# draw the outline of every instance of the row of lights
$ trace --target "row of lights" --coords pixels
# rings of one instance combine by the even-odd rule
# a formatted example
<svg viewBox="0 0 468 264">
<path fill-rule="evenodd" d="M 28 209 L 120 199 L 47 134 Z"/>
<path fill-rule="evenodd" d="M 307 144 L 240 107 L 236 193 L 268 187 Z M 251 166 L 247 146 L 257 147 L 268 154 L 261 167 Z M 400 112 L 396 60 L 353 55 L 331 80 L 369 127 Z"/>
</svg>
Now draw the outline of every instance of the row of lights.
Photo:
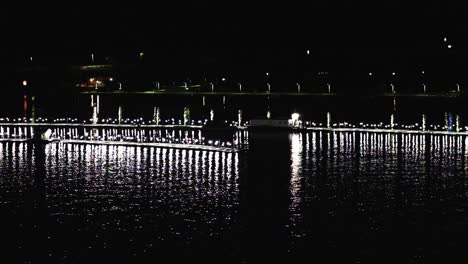
<svg viewBox="0 0 468 264">
<path fill-rule="evenodd" d="M 383 122 L 377 123 L 365 123 L 361 122 L 357 125 L 346 122 L 337 123 L 329 124 L 333 127 L 344 128 L 394 128 L 417 129 L 421 129 L 424 127 L 418 123 L 407 125 L 397 123 L 391 124 L 384 124 Z M 49 122 L 58 123 L 75 123 L 79 124 L 78 118 L 58 118 L 50 120 L 47 118 L 42 118 L 40 117 L 34 120 L 31 117 L 29 120 L 30 122 L 34 121 L 40 123 L 45 123 Z M 154 124 L 157 122 L 151 121 L 146 122 L 141 118 L 133 119 L 127 118 L 120 121 L 124 124 L 144 125 L 147 124 Z M 28 118 L 14 118 L 12 119 L 8 118 L 0 118 L 0 122 L 27 122 Z M 428 125 L 428 127 L 436 130 L 443 129 L 441 130 L 452 129 L 455 126 Z M 317 123 L 309 121 L 304 121 L 306 127 L 321 127 L 325 125 L 322 123 Z M 173 118 L 162 120 L 165 124 L 181 124 L 183 120 L 176 120 Z M 118 119 L 109 118 L 101 120 L 102 124 L 117 124 Z M 208 123 L 208 118 L 203 120 L 191 120 L 191 125 L 202 125 Z M 299 121 L 299 113 L 293 113 L 291 117 L 292 120 Z M 225 120 L 225 123 L 235 127 L 238 123 L 234 121 L 229 121 Z M 468 127 L 461 127 L 459 131 L 467 130 Z M 89 119 L 89 123 L 93 121 L 93 119 Z M 80 123 L 87 123 L 86 120 Z"/>
<path fill-rule="evenodd" d="M 449 44 L 448 41 L 447 37 L 444 37 L 443 39 L 444 43 L 446 43 L 448 49 L 451 49 L 453 47 L 452 44 Z M 94 53 L 92 53 L 90 54 L 91 58 L 91 62 L 93 63 L 95 62 L 95 58 Z M 141 61 L 142 58 L 143 60 L 144 54 L 143 52 L 139 52 L 138 55 Z M 306 51 L 306 55 L 310 55 L 310 49 L 307 49 Z M 31 63 L 33 61 L 33 57 L 31 55 L 29 59 Z"/>
</svg>

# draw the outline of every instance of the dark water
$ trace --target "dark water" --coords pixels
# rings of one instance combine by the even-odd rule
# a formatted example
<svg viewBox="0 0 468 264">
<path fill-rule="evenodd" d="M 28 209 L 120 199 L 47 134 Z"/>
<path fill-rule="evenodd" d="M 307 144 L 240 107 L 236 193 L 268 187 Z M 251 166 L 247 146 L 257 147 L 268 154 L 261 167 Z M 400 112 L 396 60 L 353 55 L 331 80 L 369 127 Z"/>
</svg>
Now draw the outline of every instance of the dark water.
<svg viewBox="0 0 468 264">
<path fill-rule="evenodd" d="M 49 263 L 61 262 L 70 263 L 99 263 L 113 261 L 140 260 L 165 257 L 176 259 L 182 257 L 209 255 L 238 256 L 238 239 L 230 239 L 239 233 L 239 181 L 241 162 L 238 154 L 149 148 L 107 146 L 49 145 L 42 149 L 27 144 L 5 143 L 0 145 L 0 190 L 2 223 L 1 228 L 2 251 L 18 262 Z"/>
<path fill-rule="evenodd" d="M 82 146 L 59 143 L 42 147 L 21 143 L 0 143 L 0 246 L 3 263 L 146 263 L 194 260 L 208 262 L 262 262 L 276 260 L 353 263 L 447 263 L 464 256 L 468 231 L 468 198 L 466 169 L 467 137 L 461 136 L 341 132 L 314 132 L 299 134 L 249 133 L 249 150 L 245 153 L 219 153 L 203 151 L 158 149 L 145 147 Z M 257 116 L 288 117 L 294 112 L 300 113 L 303 119 L 324 124 L 330 116 L 333 122 L 390 124 L 391 120 L 405 124 L 421 123 L 424 115 L 427 125 L 466 126 L 467 111 L 463 99 L 403 98 L 355 98 L 237 97 L 207 96 L 204 103 L 202 96 L 93 96 L 54 97 L 46 96 L 17 95 L 0 98 L 0 117 L 34 117 L 90 119 L 121 118 L 152 120 L 157 107 L 162 120 L 182 120 L 188 107 L 191 121 L 209 119 L 213 111 L 216 119 L 237 121 L 241 109 L 243 122 Z"/>
<path fill-rule="evenodd" d="M 211 262 L 256 262 L 277 260 L 355 263 L 448 263 L 465 254 L 467 231 L 466 136 L 436 136 L 342 132 L 338 133 L 313 132 L 301 134 L 285 134 L 251 133 L 249 152 L 236 154 L 135 147 L 85 146 L 62 144 L 39 147 L 22 143 L 0 143 L 0 214 L 3 220 L 0 226 L 2 258 L 12 260 L 4 262 L 63 263 L 141 262 L 146 263 L 192 260 Z"/>
<path fill-rule="evenodd" d="M 397 123 L 406 125 L 421 124 L 424 118 L 427 126 L 433 125 L 448 126 L 457 124 L 460 128 L 468 126 L 466 118 L 468 114 L 464 98 L 396 97 L 310 97 L 292 96 L 288 97 L 270 96 L 231 96 L 211 95 L 204 96 L 138 95 L 133 96 L 113 95 L 76 95 L 72 96 L 58 95 L 27 95 L 19 94 L 0 98 L 0 117 L 21 118 L 41 117 L 52 118 L 76 118 L 81 121 L 96 117 L 100 122 L 104 119 L 117 119 L 119 115 L 123 119 L 133 119 L 154 120 L 155 114 L 155 109 L 159 109 L 159 117 L 162 122 L 182 122 L 186 109 L 189 113 L 189 119 L 195 122 L 202 120 L 209 120 L 213 113 L 214 119 L 233 121 L 239 121 L 239 109 L 241 113 L 241 123 L 257 117 L 266 118 L 269 111 L 271 118 L 290 118 L 292 113 L 298 112 L 303 120 L 325 125 L 329 119 L 332 124 L 346 122 L 356 125 L 360 123 L 375 124 L 380 123 L 384 124 Z"/>
</svg>

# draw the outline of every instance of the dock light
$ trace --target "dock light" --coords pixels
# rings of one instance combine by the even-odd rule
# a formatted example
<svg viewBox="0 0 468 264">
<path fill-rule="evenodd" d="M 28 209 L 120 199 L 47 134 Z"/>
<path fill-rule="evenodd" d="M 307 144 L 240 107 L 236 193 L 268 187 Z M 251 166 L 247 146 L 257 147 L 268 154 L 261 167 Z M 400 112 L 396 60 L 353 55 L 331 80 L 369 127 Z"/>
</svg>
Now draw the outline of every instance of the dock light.
<svg viewBox="0 0 468 264">
<path fill-rule="evenodd" d="M 25 80 L 23 80 L 22 83 L 23 86 L 27 86 L 27 81 Z"/>
<path fill-rule="evenodd" d="M 300 120 L 299 119 L 300 115 L 298 113 L 294 113 L 291 115 L 291 119 L 294 121 Z"/>
</svg>

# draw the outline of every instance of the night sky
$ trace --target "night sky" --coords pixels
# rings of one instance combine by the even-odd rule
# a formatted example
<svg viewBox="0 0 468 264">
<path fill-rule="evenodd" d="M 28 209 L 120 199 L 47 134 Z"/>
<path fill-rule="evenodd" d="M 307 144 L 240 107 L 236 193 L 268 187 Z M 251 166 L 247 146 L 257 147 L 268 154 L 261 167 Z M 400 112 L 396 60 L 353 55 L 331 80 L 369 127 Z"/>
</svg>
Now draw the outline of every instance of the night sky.
<svg viewBox="0 0 468 264">
<path fill-rule="evenodd" d="M 432 46 L 446 34 L 450 37 L 458 39 L 467 31 L 464 20 L 465 9 L 445 1 L 426 1 L 420 4 L 406 3 L 408 1 L 379 1 L 379 4 L 357 4 L 352 2 L 339 4 L 322 4 L 312 3 L 305 5 L 283 3 L 258 5 L 224 4 L 215 5 L 188 3 L 170 6 L 151 5 L 123 5 L 99 6 L 76 2 L 65 5 L 54 5 L 35 7 L 2 8 L 0 18 L 3 35 L 9 37 L 3 41 L 16 47 L 20 46 L 27 50 L 46 47 L 64 49 L 63 45 L 68 45 L 68 49 L 101 48 L 108 48 L 109 43 L 118 48 L 148 48 L 156 45 L 184 47 L 199 46 L 222 47 L 297 47 L 302 46 L 339 48 L 364 47 L 410 47 L 424 43 Z"/>
<path fill-rule="evenodd" d="M 447 37 L 454 48 L 450 52 L 460 58 L 466 54 L 468 28 L 465 21 L 466 9 L 460 4 L 452 4 L 446 1 L 425 1 L 417 4 L 406 1 L 381 1 L 377 4 L 335 3 L 325 3 L 292 4 L 285 2 L 259 5 L 245 4 L 200 4 L 195 2 L 175 5 L 137 4 L 88 5 L 81 2 L 58 5 L 18 7 L 5 7 L 0 10 L 0 26 L 3 36 L 1 46 L 2 66 L 11 65 L 11 61 L 21 62 L 32 56 L 43 61 L 60 61 L 72 64 L 84 64 L 90 53 L 95 53 L 98 59 L 107 56 L 133 56 L 143 51 L 148 57 L 160 62 L 176 64 L 198 62 L 208 63 L 215 62 L 223 67 L 230 67 L 230 65 L 263 63 L 267 65 L 301 60 L 306 50 L 310 50 L 312 61 L 326 68 L 340 63 L 373 67 L 401 68 L 403 64 L 417 68 L 446 56 L 448 52 L 442 38 Z"/>
</svg>

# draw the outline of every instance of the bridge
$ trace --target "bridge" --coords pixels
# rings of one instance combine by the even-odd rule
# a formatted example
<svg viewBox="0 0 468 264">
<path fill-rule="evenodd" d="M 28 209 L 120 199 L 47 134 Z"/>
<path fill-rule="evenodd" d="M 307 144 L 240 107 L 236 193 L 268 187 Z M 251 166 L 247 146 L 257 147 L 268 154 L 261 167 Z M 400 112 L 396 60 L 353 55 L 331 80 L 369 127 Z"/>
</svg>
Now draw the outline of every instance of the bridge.
<svg viewBox="0 0 468 264">
<path fill-rule="evenodd" d="M 241 128 L 236 130 L 234 134 L 221 134 L 218 136 L 207 136 L 202 133 L 202 126 L 198 125 L 183 125 L 129 124 L 98 124 L 76 123 L 48 123 L 0 122 L 0 142 L 26 142 L 36 137 L 43 133 L 48 133 L 48 137 L 59 140 L 64 143 L 83 144 L 93 144 L 158 147 L 165 148 L 186 149 L 216 151 L 229 152 L 236 152 L 244 150 L 248 147 L 248 135 L 246 130 Z"/>
<path fill-rule="evenodd" d="M 465 98 L 468 94 L 461 92 L 449 92 L 405 93 L 389 93 L 367 94 L 346 94 L 331 92 L 330 93 L 324 92 L 295 92 L 291 91 L 287 92 L 278 92 L 258 91 L 254 92 L 224 91 L 196 91 L 190 90 L 186 91 L 174 90 L 157 90 L 135 91 L 117 90 L 113 91 L 93 90 L 83 91 L 80 94 L 89 95 L 168 95 L 191 96 L 197 95 L 206 96 L 214 95 L 225 96 L 287 96 L 296 97 L 300 96 L 311 97 L 337 97 L 344 96 L 383 97 L 403 97 L 426 98 L 457 98 L 461 97 Z"/>
</svg>

